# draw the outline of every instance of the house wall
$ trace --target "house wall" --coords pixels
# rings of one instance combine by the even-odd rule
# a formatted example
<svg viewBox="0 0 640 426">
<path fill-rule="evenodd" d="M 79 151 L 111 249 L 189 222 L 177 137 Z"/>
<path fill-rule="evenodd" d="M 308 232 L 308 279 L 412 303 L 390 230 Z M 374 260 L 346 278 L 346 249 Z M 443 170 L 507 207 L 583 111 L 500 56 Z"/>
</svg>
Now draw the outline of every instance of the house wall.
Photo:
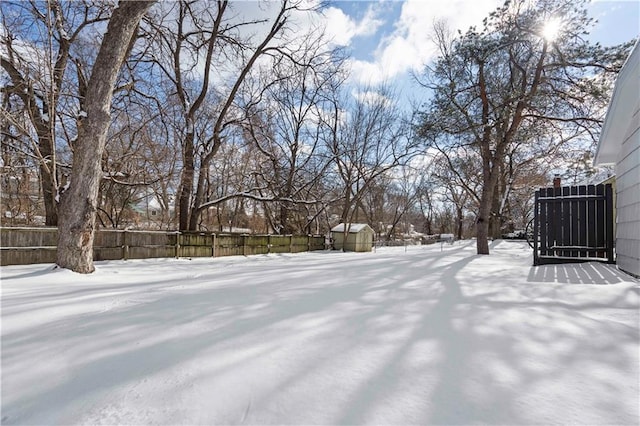
<svg viewBox="0 0 640 426">
<path fill-rule="evenodd" d="M 640 104 L 637 104 L 619 153 L 616 166 L 616 181 L 617 193 L 616 204 L 617 214 L 616 237 L 616 251 L 617 263 L 619 268 L 636 276 L 640 276 Z"/>
</svg>

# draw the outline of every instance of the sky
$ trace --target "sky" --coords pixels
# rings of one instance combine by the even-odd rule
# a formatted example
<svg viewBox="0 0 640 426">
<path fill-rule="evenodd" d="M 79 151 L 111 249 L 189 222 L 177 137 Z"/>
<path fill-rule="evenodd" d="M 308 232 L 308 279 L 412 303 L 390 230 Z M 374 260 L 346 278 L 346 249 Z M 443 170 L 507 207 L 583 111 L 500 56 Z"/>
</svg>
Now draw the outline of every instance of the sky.
<svg viewBox="0 0 640 426">
<path fill-rule="evenodd" d="M 435 46 L 431 39 L 433 22 L 444 20 L 451 29 L 464 31 L 471 26 L 481 26 L 483 18 L 502 4 L 505 0 L 388 0 L 366 1 L 306 0 L 311 7 L 323 4 L 323 16 L 310 19 L 308 15 L 301 13 L 294 19 L 294 27 L 302 31 L 315 23 L 326 27 L 326 32 L 335 45 L 342 47 L 351 55 L 348 63 L 351 83 L 355 85 L 379 84 L 385 81 L 408 96 L 415 92 L 410 72 L 418 72 L 436 57 Z M 588 8 L 591 17 L 599 20 L 589 37 L 593 41 L 607 46 L 630 40 L 640 34 L 640 0 L 592 0 Z M 258 19 L 272 19 L 277 9 L 277 4 L 251 1 L 235 1 L 232 8 L 243 15 Z M 256 35 L 267 30 L 269 24 L 256 31 Z M 295 32 L 292 42 L 297 38 Z"/>
<path fill-rule="evenodd" d="M 503 0 L 407 0 L 403 1 L 331 1 L 325 11 L 329 33 L 333 35 L 335 43 L 342 46 L 351 53 L 350 69 L 353 83 L 372 83 L 389 82 L 409 96 L 412 87 L 410 75 L 411 71 L 418 71 L 435 58 L 434 43 L 430 40 L 432 24 L 436 21 L 445 20 L 452 29 L 464 31 L 474 25 L 480 26 L 483 18 L 501 4 Z M 627 41 L 640 35 L 640 1 L 635 0 L 609 1 L 597 0 L 591 2 L 588 9 L 591 17 L 598 21 L 589 37 L 591 41 L 607 46 Z"/>
</svg>

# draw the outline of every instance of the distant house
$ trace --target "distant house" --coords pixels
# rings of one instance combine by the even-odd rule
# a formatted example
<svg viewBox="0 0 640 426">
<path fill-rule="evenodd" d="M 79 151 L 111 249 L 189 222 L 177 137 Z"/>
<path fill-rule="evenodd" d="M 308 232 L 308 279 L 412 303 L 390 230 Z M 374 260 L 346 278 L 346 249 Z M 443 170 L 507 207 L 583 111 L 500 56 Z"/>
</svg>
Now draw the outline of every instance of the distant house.
<svg viewBox="0 0 640 426">
<path fill-rule="evenodd" d="M 332 236 L 334 243 L 334 248 L 338 250 L 362 252 L 371 252 L 373 245 L 374 231 L 369 225 L 356 223 L 348 224 L 342 223 L 331 229 Z M 347 230 L 346 239 L 345 238 L 345 225 Z"/>
<path fill-rule="evenodd" d="M 619 269 L 636 276 L 640 276 L 640 46 L 637 42 L 617 78 L 612 98 L 608 108 L 594 160 L 595 165 L 615 164 L 616 176 L 616 256 Z"/>
</svg>

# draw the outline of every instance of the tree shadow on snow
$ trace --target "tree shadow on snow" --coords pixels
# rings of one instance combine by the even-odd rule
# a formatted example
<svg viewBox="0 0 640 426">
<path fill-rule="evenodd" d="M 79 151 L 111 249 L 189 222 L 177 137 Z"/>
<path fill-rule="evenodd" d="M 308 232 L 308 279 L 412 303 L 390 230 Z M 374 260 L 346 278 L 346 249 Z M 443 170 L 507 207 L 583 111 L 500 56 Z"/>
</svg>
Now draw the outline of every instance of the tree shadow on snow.
<svg viewBox="0 0 640 426">
<path fill-rule="evenodd" d="M 538 300 L 527 292 L 529 284 L 501 289 L 487 286 L 492 277 L 479 277 L 466 268 L 480 257 L 471 253 L 469 244 L 449 248 L 442 252 L 413 252 L 401 257 L 377 253 L 369 257 L 335 253 L 326 256 L 322 267 L 301 257 L 289 263 L 253 262 L 207 271 L 205 281 L 176 283 L 162 277 L 136 290 L 107 297 L 97 292 L 91 296 L 104 302 L 105 310 L 73 315 L 73 308 L 84 299 L 51 298 L 46 308 L 68 309 L 71 313 L 44 325 L 23 327 L 2 336 L 3 367 L 12 367 L 3 377 L 3 395 L 11 394 L 19 369 L 13 366 L 46 362 L 50 357 L 60 364 L 71 363 L 64 380 L 34 387 L 2 402 L 3 423 L 64 422 L 66 413 L 95 411 L 119 389 L 136 388 L 168 371 L 178 380 L 156 391 L 166 395 L 183 393 L 186 381 L 205 393 L 215 386 L 227 387 L 224 393 L 208 395 L 212 408 L 205 415 L 206 423 L 221 423 L 440 424 L 509 424 L 544 423 L 545 413 L 538 413 L 533 405 L 544 393 L 541 389 L 561 376 L 584 386 L 573 395 L 559 395 L 552 388 L 547 392 L 558 400 L 542 404 L 563 411 L 586 393 L 601 397 L 591 409 L 593 423 L 623 423 L 630 418 L 628 402 L 619 396 L 629 387 L 618 380 L 621 373 L 638 370 L 627 349 L 638 342 L 638 329 L 597 317 L 602 306 L 577 300 L 552 301 Z M 529 282 L 601 283 L 616 276 L 613 268 L 586 265 L 573 275 L 567 266 L 555 265 L 529 272 Z M 193 417 L 179 417 L 180 407 L 166 408 L 174 411 L 156 418 L 121 418 L 120 422 L 160 421 L 178 423 L 197 423 Z M 230 375 L 247 385 L 236 389 Z M 568 423 L 580 423 L 580 418 L 566 418 Z"/>
<path fill-rule="evenodd" d="M 534 283 L 580 284 L 599 285 L 608 285 L 633 280 L 630 276 L 616 269 L 614 266 L 597 262 L 589 262 L 585 263 L 559 264 L 542 265 L 531 267 L 527 281 Z"/>
</svg>

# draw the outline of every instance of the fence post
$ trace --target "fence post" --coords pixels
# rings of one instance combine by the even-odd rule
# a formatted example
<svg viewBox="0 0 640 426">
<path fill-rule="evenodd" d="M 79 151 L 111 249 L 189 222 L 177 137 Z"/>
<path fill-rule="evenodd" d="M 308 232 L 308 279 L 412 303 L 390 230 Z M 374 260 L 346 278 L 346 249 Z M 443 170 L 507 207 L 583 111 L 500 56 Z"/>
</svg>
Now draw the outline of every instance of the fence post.
<svg viewBox="0 0 640 426">
<path fill-rule="evenodd" d="M 177 259 L 179 258 L 180 250 L 180 235 L 181 235 L 180 231 L 177 231 L 175 232 L 176 236 L 175 255 L 176 260 Z"/>
<path fill-rule="evenodd" d="M 539 202 L 540 190 L 535 191 L 534 213 L 533 242 L 534 248 L 533 246 L 534 263 L 533 261 L 534 266 L 539 265 L 538 252 L 538 246 L 539 240 L 538 236 L 539 230 L 539 210 L 540 206 Z"/>
<path fill-rule="evenodd" d="M 212 243 L 211 247 L 212 253 L 212 257 L 215 257 L 215 244 L 216 240 L 215 233 L 211 233 Z"/>
<path fill-rule="evenodd" d="M 607 262 L 610 263 L 615 263 L 614 254 L 614 249 L 615 237 L 613 234 L 613 224 L 615 220 L 613 216 L 613 193 L 611 184 L 605 184 L 605 207 L 606 227 L 605 234 L 606 232 Z"/>
<path fill-rule="evenodd" d="M 244 234 L 241 235 L 242 241 L 242 255 L 245 256 L 246 256 L 246 235 Z"/>
<path fill-rule="evenodd" d="M 122 242 L 123 244 L 123 260 L 128 260 L 129 254 L 129 246 L 127 240 L 127 233 L 126 228 L 123 232 L 122 236 L 123 240 Z"/>
</svg>

